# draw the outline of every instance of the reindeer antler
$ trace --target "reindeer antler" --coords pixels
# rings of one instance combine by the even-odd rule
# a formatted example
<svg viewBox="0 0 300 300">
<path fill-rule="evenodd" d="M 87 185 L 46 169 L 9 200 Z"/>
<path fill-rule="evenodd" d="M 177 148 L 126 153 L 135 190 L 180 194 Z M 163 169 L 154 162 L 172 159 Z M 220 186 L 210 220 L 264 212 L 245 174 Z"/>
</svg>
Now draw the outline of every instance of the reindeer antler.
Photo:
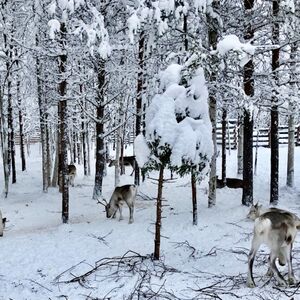
<svg viewBox="0 0 300 300">
<path fill-rule="evenodd" d="M 102 202 L 99 200 L 97 200 L 97 203 L 102 205 L 105 206 L 108 204 L 106 200 L 106 199 L 103 198 L 102 201 L 104 202 Z"/>
</svg>

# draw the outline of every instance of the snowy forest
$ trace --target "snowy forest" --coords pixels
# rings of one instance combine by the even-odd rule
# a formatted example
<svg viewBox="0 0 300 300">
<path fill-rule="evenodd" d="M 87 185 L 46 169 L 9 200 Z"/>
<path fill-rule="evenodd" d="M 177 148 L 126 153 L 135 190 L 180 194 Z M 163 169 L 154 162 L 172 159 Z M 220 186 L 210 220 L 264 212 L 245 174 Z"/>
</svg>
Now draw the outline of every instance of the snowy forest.
<svg viewBox="0 0 300 300">
<path fill-rule="evenodd" d="M 300 240 L 296 235 L 300 225 L 300 92 L 300 0 L 0 0 L 0 189 L 0 300 L 64 299 L 69 300 L 149 299 L 176 300 L 217 299 L 300 299 Z"/>
</svg>

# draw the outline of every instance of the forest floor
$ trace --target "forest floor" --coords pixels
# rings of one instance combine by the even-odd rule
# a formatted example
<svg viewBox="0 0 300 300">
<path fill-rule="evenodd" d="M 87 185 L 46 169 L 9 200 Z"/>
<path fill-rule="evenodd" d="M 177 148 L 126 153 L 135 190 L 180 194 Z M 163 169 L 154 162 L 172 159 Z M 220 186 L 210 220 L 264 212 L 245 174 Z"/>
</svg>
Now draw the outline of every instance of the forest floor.
<svg viewBox="0 0 300 300">
<path fill-rule="evenodd" d="M 8 221 L 4 234 L 0 241 L 0 300 L 87 299 L 228 299 L 300 299 L 299 287 L 284 288 L 277 286 L 275 280 L 266 278 L 268 252 L 267 248 L 261 248 L 254 264 L 254 275 L 258 287 L 252 289 L 246 288 L 247 260 L 252 234 L 253 222 L 245 218 L 249 209 L 241 205 L 241 189 L 217 189 L 217 206 L 207 209 L 207 182 L 202 182 L 198 189 L 198 226 L 192 226 L 191 197 L 191 190 L 189 178 L 178 178 L 164 185 L 163 195 L 165 200 L 163 210 L 161 250 L 161 261 L 153 261 L 151 256 L 154 248 L 155 198 L 158 186 L 150 178 L 139 186 L 133 224 L 128 225 L 128 208 L 124 207 L 124 220 L 106 219 L 104 208 L 92 199 L 94 177 L 84 177 L 82 166 L 77 165 L 78 174 L 75 180 L 75 187 L 70 187 L 70 220 L 68 224 L 61 224 L 61 196 L 57 190 L 52 188 L 46 193 L 42 193 L 41 166 L 41 158 L 39 146 L 33 145 L 27 162 L 28 170 L 21 173 L 19 164 L 17 183 L 10 186 L 9 198 L 0 200 L 0 209 Z M 285 187 L 287 147 L 280 147 L 280 196 L 279 207 L 291 210 L 300 216 L 300 146 L 295 151 L 295 188 L 289 189 Z M 268 207 L 269 197 L 269 148 L 259 148 L 257 174 L 254 179 L 254 199 Z M 295 274 L 300 281 L 300 238 L 297 236 L 293 252 L 293 262 Z M 110 197 L 114 184 L 114 168 L 108 168 L 108 174 L 105 178 L 103 188 L 106 199 Z M 228 177 L 236 177 L 236 151 L 231 151 L 228 161 Z M 133 177 L 125 175 L 121 177 L 121 184 L 133 183 Z M 287 267 L 281 267 L 283 274 L 287 275 Z M 131 168 L 127 166 L 127 174 L 131 174 Z M 0 186 L 3 186 L 3 179 L 1 175 Z M 154 172 L 151 177 L 158 176 Z M 169 177 L 168 170 L 165 177 Z"/>
</svg>

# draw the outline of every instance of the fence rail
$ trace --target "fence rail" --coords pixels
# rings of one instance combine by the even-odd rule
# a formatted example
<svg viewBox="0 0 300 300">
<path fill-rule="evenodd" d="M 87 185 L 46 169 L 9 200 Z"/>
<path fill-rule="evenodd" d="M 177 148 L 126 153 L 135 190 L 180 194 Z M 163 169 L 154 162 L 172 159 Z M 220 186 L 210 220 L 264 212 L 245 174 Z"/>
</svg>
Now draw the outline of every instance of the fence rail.
<svg viewBox="0 0 300 300">
<path fill-rule="evenodd" d="M 238 144 L 238 132 L 239 128 L 236 120 L 229 120 L 226 127 L 226 147 L 232 149 L 236 149 Z M 253 135 L 253 147 L 257 144 L 261 147 L 270 147 L 270 128 L 260 128 L 254 130 Z M 279 144 L 288 144 L 288 126 L 280 125 L 278 129 L 279 133 Z M 40 133 L 36 133 L 25 137 L 25 143 L 29 143 L 31 144 L 40 142 Z M 222 125 L 218 122 L 216 131 L 217 137 L 217 144 L 222 145 Z M 300 147 L 300 123 L 295 128 L 295 145 Z M 125 144 L 132 144 L 134 140 L 134 136 L 132 132 L 131 132 L 126 135 L 125 140 Z M 20 144 L 20 137 L 17 133 L 15 136 L 15 142 L 17 145 Z M 115 136 L 114 133 L 111 138 L 111 142 L 114 142 Z"/>
<path fill-rule="evenodd" d="M 238 144 L 238 133 L 239 127 L 237 124 L 236 120 L 231 120 L 227 123 L 226 130 L 226 148 L 231 149 L 236 149 Z M 253 146 L 256 146 L 256 144 L 260 147 L 270 147 L 270 128 L 259 128 L 254 130 L 253 135 Z M 288 126 L 280 125 L 278 128 L 278 134 L 279 144 L 288 144 Z M 216 131 L 217 137 L 217 144 L 222 145 L 222 125 L 218 122 Z M 300 123 L 295 128 L 295 145 L 300 147 Z"/>
</svg>

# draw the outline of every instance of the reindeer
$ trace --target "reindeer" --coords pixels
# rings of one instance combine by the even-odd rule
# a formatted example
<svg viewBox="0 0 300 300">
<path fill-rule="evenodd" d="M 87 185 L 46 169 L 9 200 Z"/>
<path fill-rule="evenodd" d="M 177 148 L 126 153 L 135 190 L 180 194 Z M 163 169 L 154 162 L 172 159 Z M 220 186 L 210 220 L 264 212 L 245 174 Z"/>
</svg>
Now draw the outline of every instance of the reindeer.
<svg viewBox="0 0 300 300">
<path fill-rule="evenodd" d="M 126 166 L 131 166 L 132 168 L 132 173 L 129 175 L 132 176 L 135 169 L 135 162 L 136 164 L 135 156 L 123 156 L 123 165 Z M 111 167 L 116 165 L 117 161 L 118 160 L 114 160 L 110 159 L 108 161 L 108 166 Z M 122 162 L 122 161 L 120 156 L 119 161 L 120 167 Z"/>
<path fill-rule="evenodd" d="M 3 231 L 5 227 L 6 219 L 7 218 L 2 218 L 2 214 L 0 209 L 0 237 L 4 236 L 3 235 Z"/>
<path fill-rule="evenodd" d="M 134 207 L 137 190 L 136 186 L 134 185 L 122 185 L 124 186 L 116 187 L 110 199 L 109 203 L 107 203 L 105 199 L 103 199 L 105 203 L 104 205 L 102 202 L 98 201 L 99 203 L 105 206 L 107 219 L 108 218 L 115 218 L 117 210 L 119 210 L 120 214 L 119 220 L 123 220 L 122 210 L 122 206 L 125 201 L 128 206 L 130 215 L 129 218 L 129 224 L 133 223 L 133 217 Z"/>
<path fill-rule="evenodd" d="M 248 266 L 247 287 L 254 287 L 255 283 L 253 277 L 253 264 L 257 251 L 262 244 L 266 244 L 270 248 L 269 267 L 267 275 L 272 276 L 273 274 L 280 285 L 286 285 L 287 283 L 279 271 L 274 261 L 278 258 L 280 265 L 288 264 L 288 284 L 295 284 L 296 281 L 292 267 L 292 248 L 297 232 L 300 228 L 300 219 L 293 213 L 283 210 L 275 208 L 270 208 L 268 211 L 262 214 L 255 220 L 254 233 L 251 249 L 248 258 Z"/>
<path fill-rule="evenodd" d="M 256 204 L 251 206 L 248 214 L 247 217 L 248 218 L 252 220 L 254 220 L 260 216 L 264 213 L 271 211 L 277 211 L 286 212 L 288 211 L 277 208 L 273 207 L 268 208 L 264 208 L 263 206 L 258 204 L 258 201 Z"/>
<path fill-rule="evenodd" d="M 76 166 L 74 164 L 70 164 L 69 166 L 68 164 L 68 172 L 69 184 L 71 184 L 74 188 L 74 182 L 76 175 Z"/>
</svg>

